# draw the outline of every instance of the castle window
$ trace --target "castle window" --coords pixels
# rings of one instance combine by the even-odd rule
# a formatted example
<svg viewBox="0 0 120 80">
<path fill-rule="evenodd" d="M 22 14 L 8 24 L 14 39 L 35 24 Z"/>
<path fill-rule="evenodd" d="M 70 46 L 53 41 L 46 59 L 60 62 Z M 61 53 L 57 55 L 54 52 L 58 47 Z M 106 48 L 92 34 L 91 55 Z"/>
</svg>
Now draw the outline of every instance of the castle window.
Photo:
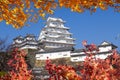
<svg viewBox="0 0 120 80">
<path fill-rule="evenodd" d="M 67 54 L 62 55 L 65 56 L 67 56 Z"/>
<path fill-rule="evenodd" d="M 79 59 L 72 59 L 76 61 L 77 60 Z"/>
</svg>

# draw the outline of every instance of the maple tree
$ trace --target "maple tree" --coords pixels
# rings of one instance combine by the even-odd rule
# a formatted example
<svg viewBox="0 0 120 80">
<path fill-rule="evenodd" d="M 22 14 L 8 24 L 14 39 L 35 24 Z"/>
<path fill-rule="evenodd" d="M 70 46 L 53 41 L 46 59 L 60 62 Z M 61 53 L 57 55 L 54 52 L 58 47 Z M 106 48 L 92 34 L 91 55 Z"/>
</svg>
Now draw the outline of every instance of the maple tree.
<svg viewBox="0 0 120 80">
<path fill-rule="evenodd" d="M 109 6 L 110 7 L 111 7 L 115 9 L 115 11 L 116 11 L 120 12 L 120 0 L 0 0 L 0 21 L 6 20 L 6 24 L 10 24 L 14 26 L 12 27 L 19 28 L 20 28 L 24 26 L 24 25 L 28 25 L 25 23 L 28 21 L 33 22 L 37 22 L 39 18 L 39 16 L 44 17 L 47 13 L 52 14 L 54 13 L 54 9 L 58 8 L 56 7 L 61 7 L 70 8 L 71 10 L 72 11 L 77 12 L 81 12 L 79 13 L 86 11 L 84 10 L 89 10 L 91 12 L 96 12 L 96 9 L 99 8 L 103 10 L 107 10 Z"/>
<path fill-rule="evenodd" d="M 49 80 L 82 80 L 82 78 L 76 73 L 74 68 L 70 66 L 62 65 L 60 65 L 56 66 L 55 64 L 51 64 L 51 62 L 48 58 L 48 60 L 46 60 L 46 68 L 48 71 L 50 75 L 50 76 Z"/>
<path fill-rule="evenodd" d="M 8 64 L 10 68 L 8 69 L 10 69 L 6 75 L 5 73 L 5 75 L 0 77 L 0 80 L 31 80 L 32 79 L 31 70 L 29 70 L 27 69 L 27 65 L 25 61 L 25 58 L 24 58 L 26 55 L 24 51 L 20 51 L 16 48 L 17 49 L 14 49 L 12 53 L 12 58 L 8 61 L 7 65 Z"/>
<path fill-rule="evenodd" d="M 86 54 L 86 58 L 84 62 L 83 63 L 83 67 L 80 71 L 80 74 L 77 74 L 75 69 L 71 66 L 61 65 L 56 66 L 55 64 L 51 64 L 51 60 L 47 59 L 49 60 L 46 60 L 46 68 L 48 71 L 50 75 L 50 78 L 48 79 L 53 80 L 120 80 L 120 71 L 119 73 L 120 67 L 120 55 L 116 52 L 118 51 L 113 51 L 111 56 L 110 54 L 106 59 L 100 59 L 95 57 L 95 55 L 97 54 L 93 53 L 93 51 L 97 53 L 98 49 L 97 49 L 96 45 L 93 44 L 87 45 L 87 42 L 85 41 L 83 41 L 83 45 L 85 46 L 85 50 L 84 50 Z"/>
<path fill-rule="evenodd" d="M 80 69 L 80 74 L 77 74 L 75 69 L 74 68 L 74 67 L 66 65 L 56 65 L 51 63 L 51 60 L 46 60 L 46 68 L 48 71 L 50 75 L 50 76 L 49 80 L 120 80 L 120 71 L 119 73 L 120 67 L 120 55 L 116 52 L 118 51 L 113 51 L 111 56 L 110 54 L 106 59 L 99 59 L 94 56 L 97 54 L 93 53 L 93 51 L 97 53 L 97 51 L 99 51 L 96 46 L 96 45 L 93 44 L 87 45 L 87 41 L 83 41 L 83 45 L 85 46 L 84 52 L 85 51 L 87 57 L 86 58 L 84 62 L 83 61 L 83 66 L 81 70 Z M 21 51 L 17 49 L 14 49 L 12 54 L 12 58 L 8 61 L 8 64 L 10 68 L 10 71 L 8 73 L 4 73 L 1 77 L 0 75 L 0 80 L 31 80 L 32 78 L 31 71 L 27 70 L 27 64 L 25 62 L 25 58 L 24 58 L 26 55 L 24 51 Z M 77 71 L 79 71 L 78 69 Z"/>
</svg>

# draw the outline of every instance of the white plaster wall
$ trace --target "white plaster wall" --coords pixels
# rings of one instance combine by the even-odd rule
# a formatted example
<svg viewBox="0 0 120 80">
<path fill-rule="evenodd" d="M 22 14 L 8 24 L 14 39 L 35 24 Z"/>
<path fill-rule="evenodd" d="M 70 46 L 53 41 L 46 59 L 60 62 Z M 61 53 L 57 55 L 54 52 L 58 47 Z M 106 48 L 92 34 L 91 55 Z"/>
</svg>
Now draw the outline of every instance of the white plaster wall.
<svg viewBox="0 0 120 80">
<path fill-rule="evenodd" d="M 29 49 L 27 48 L 32 49 L 37 49 L 37 47 L 35 46 L 27 46 L 29 45 L 25 46 L 19 49 Z"/>
<path fill-rule="evenodd" d="M 71 57 L 71 61 L 73 62 L 84 61 L 86 57 L 87 56 L 79 56 L 77 57 Z"/>
<path fill-rule="evenodd" d="M 54 27 L 55 27 L 57 26 L 52 23 L 50 23 L 49 26 Z"/>
<path fill-rule="evenodd" d="M 71 57 L 71 61 L 73 62 L 84 61 L 86 57 L 87 56 L 78 56 L 76 57 Z M 108 54 L 103 54 L 95 55 L 96 58 L 102 59 L 106 59 L 108 55 L 111 55 L 113 53 L 106 53 Z"/>
<path fill-rule="evenodd" d="M 22 43 L 22 40 L 15 40 L 16 43 Z"/>
<path fill-rule="evenodd" d="M 81 52 L 77 53 L 71 53 L 71 55 L 74 55 L 85 54 L 85 52 Z"/>
<path fill-rule="evenodd" d="M 103 54 L 97 55 L 94 57 L 102 59 L 106 59 L 108 55 L 111 55 L 113 53 L 106 53 L 108 54 Z"/>
<path fill-rule="evenodd" d="M 63 52 L 59 52 L 47 53 L 40 54 L 36 54 L 36 60 L 47 60 L 47 56 L 49 59 L 54 59 L 61 58 L 70 57 L 70 51 L 65 51 Z"/>
<path fill-rule="evenodd" d="M 99 47 L 99 52 L 104 52 L 112 50 L 112 47 L 110 46 L 106 46 L 108 47 Z"/>
</svg>

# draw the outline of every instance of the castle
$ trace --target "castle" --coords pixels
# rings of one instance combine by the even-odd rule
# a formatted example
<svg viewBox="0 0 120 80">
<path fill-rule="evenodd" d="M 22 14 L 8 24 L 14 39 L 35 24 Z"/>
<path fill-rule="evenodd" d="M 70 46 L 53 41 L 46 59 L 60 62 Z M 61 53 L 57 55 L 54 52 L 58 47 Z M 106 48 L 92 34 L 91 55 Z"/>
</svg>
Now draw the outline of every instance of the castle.
<svg viewBox="0 0 120 80">
<path fill-rule="evenodd" d="M 38 38 L 38 40 L 36 40 L 35 36 L 30 34 L 27 34 L 25 37 L 19 36 L 14 39 L 13 40 L 13 47 L 18 47 L 20 49 L 31 49 L 36 50 L 35 55 L 36 53 L 36 60 L 46 60 L 48 56 L 50 58 L 48 59 L 52 59 L 67 58 L 71 58 L 69 59 L 73 62 L 85 61 L 84 60 L 86 56 L 86 55 L 83 49 L 74 49 L 75 43 L 74 44 L 75 39 L 73 38 L 72 37 L 72 33 L 69 32 L 69 28 L 64 26 L 65 22 L 61 18 L 57 18 L 49 17 L 47 20 L 45 27 L 42 29 Z M 99 50 L 98 54 L 94 56 L 96 56 L 98 58 L 105 59 L 108 55 L 112 54 L 112 50 L 116 49 L 118 47 L 113 44 L 106 41 L 104 41 L 99 45 L 97 46 Z"/>
</svg>

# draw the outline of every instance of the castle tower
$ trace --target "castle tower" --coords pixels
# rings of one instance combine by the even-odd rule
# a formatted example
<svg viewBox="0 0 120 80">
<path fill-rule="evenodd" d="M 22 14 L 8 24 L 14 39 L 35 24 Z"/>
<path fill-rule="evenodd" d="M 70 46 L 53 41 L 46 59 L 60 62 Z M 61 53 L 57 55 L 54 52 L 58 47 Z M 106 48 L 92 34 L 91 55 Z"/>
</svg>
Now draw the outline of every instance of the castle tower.
<svg viewBox="0 0 120 80">
<path fill-rule="evenodd" d="M 13 38 L 13 42 L 12 47 L 15 48 L 16 47 L 20 49 L 37 49 L 38 48 L 38 44 L 36 38 L 35 40 L 35 36 L 31 34 L 27 34 L 25 37 L 19 36 L 14 39 Z"/>
<path fill-rule="evenodd" d="M 63 20 L 59 18 L 55 18 L 49 17 L 47 20 L 45 27 L 43 28 L 39 36 L 38 41 L 40 43 L 42 43 L 42 47 L 43 49 L 47 49 L 62 48 L 66 47 L 70 48 L 71 47 L 72 48 L 75 44 L 74 45 L 74 40 L 71 36 L 73 35 L 69 32 L 69 28 L 64 26 L 65 21 L 63 21 Z"/>
</svg>

